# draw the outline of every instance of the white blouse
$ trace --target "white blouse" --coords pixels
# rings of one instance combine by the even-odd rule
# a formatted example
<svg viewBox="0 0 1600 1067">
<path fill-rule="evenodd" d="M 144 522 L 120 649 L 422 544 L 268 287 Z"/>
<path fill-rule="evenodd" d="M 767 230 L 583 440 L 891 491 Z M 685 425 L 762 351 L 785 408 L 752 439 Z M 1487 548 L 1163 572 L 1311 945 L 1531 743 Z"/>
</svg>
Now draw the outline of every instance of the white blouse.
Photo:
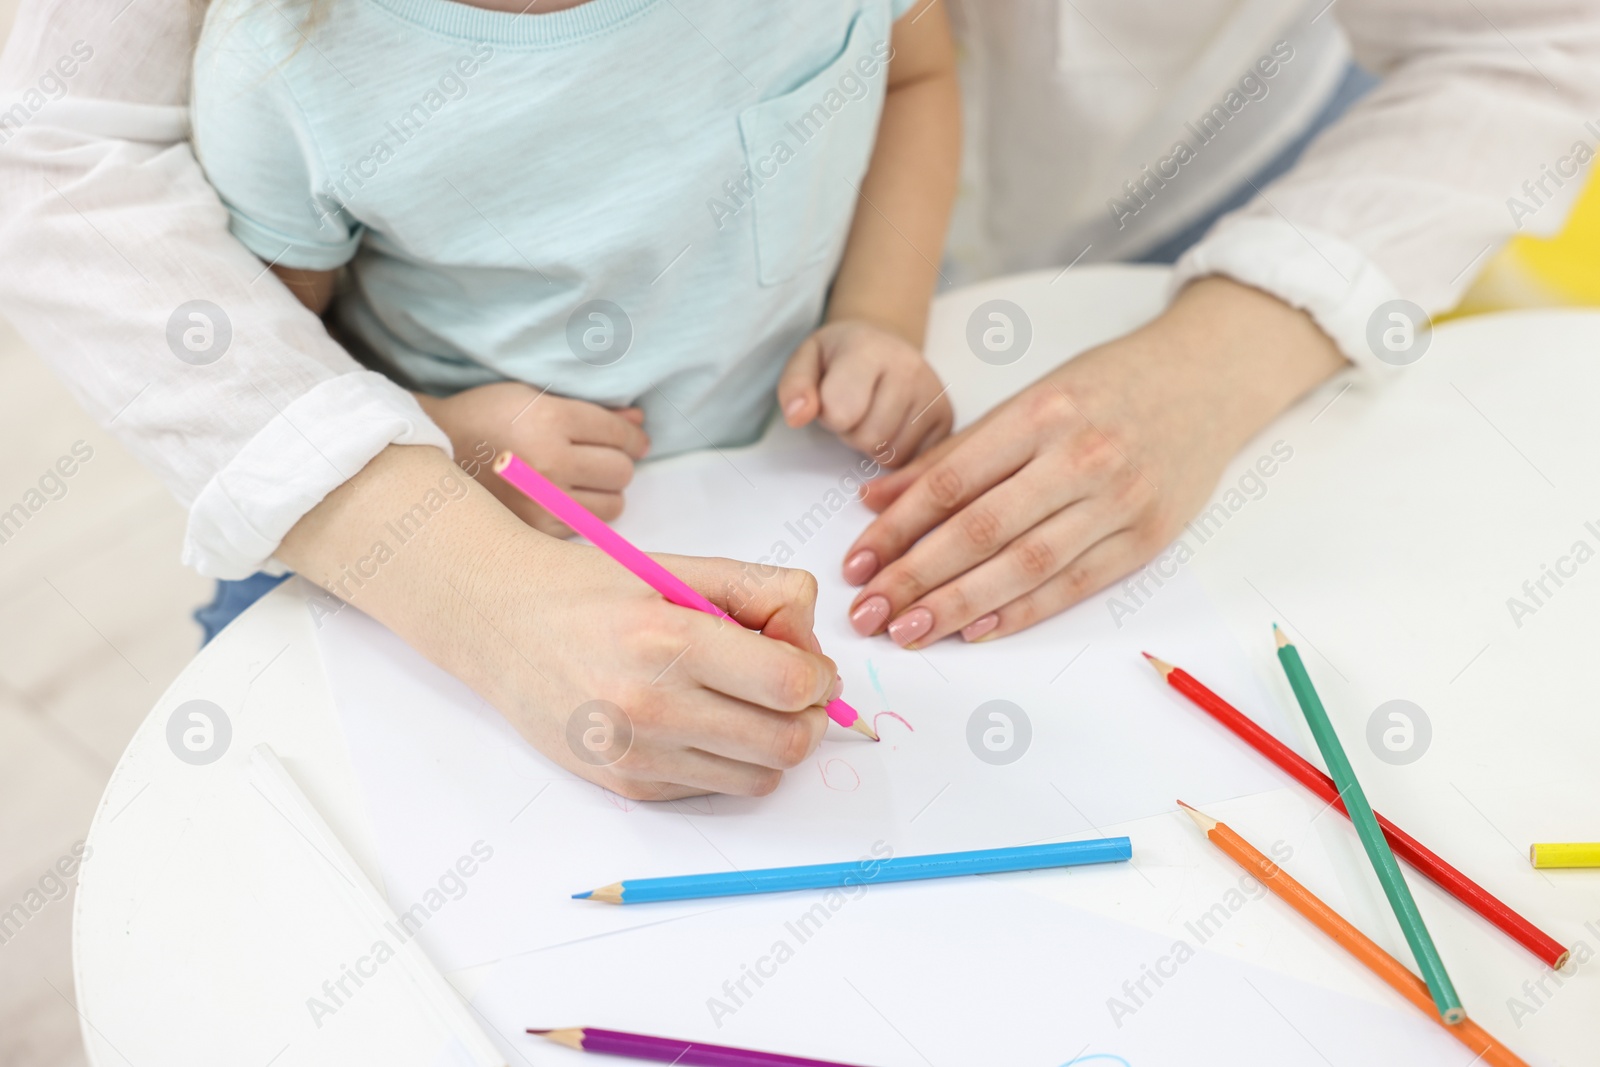
<svg viewBox="0 0 1600 1067">
<path fill-rule="evenodd" d="M 1355 363 L 1379 368 L 1366 343 L 1367 318 L 1386 299 L 1405 296 L 1432 313 L 1451 307 L 1493 250 L 1518 231 L 1554 233 L 1581 181 L 1554 174 L 1600 127 L 1600 10 L 1594 0 L 1343 0 L 1309 6 L 1278 0 L 950 0 L 963 48 L 970 141 L 951 255 L 968 276 L 1051 263 L 1133 254 L 1176 228 L 1286 145 L 1326 98 L 1348 54 L 1385 80 L 1248 206 L 1226 218 L 1180 261 L 1176 283 L 1206 273 L 1225 273 L 1308 310 Z M 228 233 L 226 214 L 187 145 L 190 58 L 200 5 L 188 0 L 24 0 L 0 62 L 0 309 L 89 409 L 169 485 L 190 510 L 184 559 L 208 576 L 242 577 L 264 566 L 297 519 L 390 443 L 450 446 L 405 390 L 358 365 L 260 262 Z M 1535 214 L 1511 213 L 1508 197 L 1529 201 L 1524 182 L 1541 193 Z"/>
</svg>

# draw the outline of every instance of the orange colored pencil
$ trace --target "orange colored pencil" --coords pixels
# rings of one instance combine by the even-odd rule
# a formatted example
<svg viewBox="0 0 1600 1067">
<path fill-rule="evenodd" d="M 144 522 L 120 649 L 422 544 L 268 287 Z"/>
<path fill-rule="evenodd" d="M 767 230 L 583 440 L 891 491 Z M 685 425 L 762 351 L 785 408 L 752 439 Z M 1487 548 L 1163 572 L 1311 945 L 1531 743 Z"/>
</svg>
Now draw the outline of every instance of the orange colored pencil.
<svg viewBox="0 0 1600 1067">
<path fill-rule="evenodd" d="M 1469 1018 L 1454 1025 L 1444 1023 L 1425 982 L 1227 826 L 1178 801 L 1212 843 L 1340 945 L 1436 1023 L 1478 1056 L 1489 1067 L 1527 1067 L 1527 1064 Z"/>
<path fill-rule="evenodd" d="M 1374 814 L 1393 852 L 1473 911 L 1517 941 L 1554 970 L 1560 970 L 1569 959 L 1569 950 L 1377 811 Z M 1146 653 L 1146 658 L 1171 686 L 1339 813 L 1348 815 L 1333 779 L 1187 672 Z"/>
</svg>

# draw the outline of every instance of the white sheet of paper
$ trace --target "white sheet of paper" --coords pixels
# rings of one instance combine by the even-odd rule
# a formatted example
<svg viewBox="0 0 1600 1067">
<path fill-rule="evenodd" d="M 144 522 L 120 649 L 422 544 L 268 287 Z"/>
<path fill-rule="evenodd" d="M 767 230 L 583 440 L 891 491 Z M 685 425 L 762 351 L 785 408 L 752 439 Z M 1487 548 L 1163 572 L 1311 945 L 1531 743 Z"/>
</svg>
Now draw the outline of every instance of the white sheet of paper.
<svg viewBox="0 0 1600 1067">
<path fill-rule="evenodd" d="M 716 797 L 663 805 L 637 804 L 576 779 L 528 747 L 491 707 L 354 609 L 321 620 L 319 638 L 355 766 L 367 794 L 391 906 L 419 917 L 424 947 L 446 971 L 699 911 L 704 903 L 621 909 L 570 901 L 568 895 L 623 879 L 855 859 L 882 841 L 898 855 L 1004 846 L 1097 833 L 1099 827 L 1172 810 L 1177 795 L 1197 804 L 1281 786 L 1279 774 L 1167 688 L 1139 655 L 1141 647 L 1197 670 L 1213 687 L 1253 708 L 1270 707 L 1196 584 L 1180 572 L 1117 626 L 1100 596 L 1021 635 L 973 646 L 951 639 L 918 653 L 856 636 L 843 619 L 852 591 L 838 575 L 841 556 L 869 516 L 862 504 L 844 499 L 861 459 L 822 435 L 779 428 L 752 448 L 679 457 L 641 470 L 619 529 L 643 548 L 755 559 L 793 552 L 786 564 L 810 569 L 821 581 L 818 636 L 842 670 L 848 700 L 878 725 L 881 745 L 834 727 L 813 760 L 791 772 L 776 794 L 758 800 Z M 1007 739 L 1006 725 L 974 713 L 995 699 L 1011 702 L 1009 737 L 1016 761 L 994 765 L 977 754 Z M 479 840 L 494 852 L 468 879 L 449 873 Z"/>
<path fill-rule="evenodd" d="M 1391 1007 L 1356 999 L 1212 953 L 1190 941 L 1185 952 L 1168 938 L 1009 889 L 1006 877 L 923 885 L 864 886 L 853 896 L 796 893 L 508 960 L 494 968 L 473 1004 L 511 1063 L 577 1064 L 572 1054 L 522 1032 L 531 1027 L 595 1026 L 880 1067 L 1053 1067 L 1070 1064 L 1092 1067 L 1235 1067 L 1270 1063 L 1275 1067 L 1387 1063 L 1466 1067 L 1474 1057 L 1396 996 Z M 583 1067 L 635 1062 L 588 1055 Z M 1264 898 L 1245 907 L 1281 907 Z"/>
</svg>

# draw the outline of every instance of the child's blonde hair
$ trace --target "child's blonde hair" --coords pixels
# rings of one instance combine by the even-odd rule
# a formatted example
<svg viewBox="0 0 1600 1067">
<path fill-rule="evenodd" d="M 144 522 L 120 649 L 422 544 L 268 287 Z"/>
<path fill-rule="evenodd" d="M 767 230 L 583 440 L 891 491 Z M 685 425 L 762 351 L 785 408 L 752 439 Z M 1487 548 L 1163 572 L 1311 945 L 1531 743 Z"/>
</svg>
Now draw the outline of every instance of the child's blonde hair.
<svg viewBox="0 0 1600 1067">
<path fill-rule="evenodd" d="M 303 3 L 306 9 L 304 17 L 297 27 L 300 39 L 282 63 L 286 63 L 301 51 L 309 41 L 307 34 L 326 16 L 331 0 L 289 0 L 290 4 Z M 191 29 L 191 42 L 198 42 L 212 0 L 190 0 Z M 244 3 L 272 3 L 276 8 L 278 0 L 237 0 Z"/>
<path fill-rule="evenodd" d="M 320 21 L 326 14 L 331 0 L 299 0 L 306 6 L 306 15 L 300 26 L 302 30 L 310 28 Z M 212 0 L 191 0 L 192 17 L 196 28 L 204 20 L 206 9 Z"/>
<path fill-rule="evenodd" d="M 294 48 L 292 54 L 297 54 L 306 42 L 304 34 L 317 26 L 327 14 L 332 0 L 290 0 L 291 4 L 302 3 L 305 8 L 305 14 L 298 26 L 302 39 Z M 212 0 L 190 0 L 192 36 L 197 39 Z M 242 0 L 242 2 L 267 2 L 276 4 L 276 0 Z"/>
</svg>

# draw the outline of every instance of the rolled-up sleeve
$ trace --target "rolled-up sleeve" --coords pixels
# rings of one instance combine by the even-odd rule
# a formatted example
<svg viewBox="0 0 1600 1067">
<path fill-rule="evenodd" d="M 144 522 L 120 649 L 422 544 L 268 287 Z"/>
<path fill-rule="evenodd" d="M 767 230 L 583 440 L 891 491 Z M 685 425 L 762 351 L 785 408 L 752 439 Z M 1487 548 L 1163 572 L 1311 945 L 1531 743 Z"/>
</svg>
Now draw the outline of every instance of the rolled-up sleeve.
<svg viewBox="0 0 1600 1067">
<path fill-rule="evenodd" d="M 238 578 L 265 567 L 284 536 L 303 515 L 391 443 L 450 448 L 448 440 L 401 387 L 357 364 L 261 262 L 229 233 L 227 213 L 188 147 L 189 66 L 195 28 L 189 0 L 144 0 L 131 6 L 92 0 L 23 0 L 0 67 L 0 310 L 89 410 L 190 508 L 184 560 L 205 575 Z"/>
<path fill-rule="evenodd" d="M 1430 316 L 1453 307 L 1491 256 L 1519 231 L 1546 235 L 1557 231 L 1582 184 L 1600 135 L 1600 7 L 1590 0 L 1342 0 L 1320 16 L 1338 18 L 1350 36 L 1357 61 L 1383 78 L 1379 85 L 1312 143 L 1295 167 L 1239 211 L 1226 217 L 1180 260 L 1173 282 L 1178 286 L 1205 274 L 1223 274 L 1272 293 L 1309 313 L 1352 361 L 1376 372 L 1393 371 L 1375 357 L 1367 339 L 1369 319 L 1387 300 L 1408 299 Z"/>
</svg>

